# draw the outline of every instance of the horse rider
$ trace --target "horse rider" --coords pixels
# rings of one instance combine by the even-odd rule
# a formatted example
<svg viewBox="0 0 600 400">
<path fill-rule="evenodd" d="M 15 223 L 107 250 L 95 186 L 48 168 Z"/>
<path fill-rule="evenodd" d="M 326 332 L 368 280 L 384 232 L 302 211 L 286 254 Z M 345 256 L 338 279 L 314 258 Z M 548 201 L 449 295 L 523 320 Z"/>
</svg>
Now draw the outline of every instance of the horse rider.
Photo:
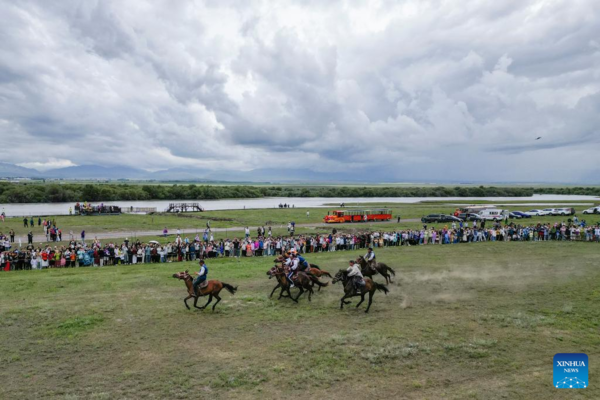
<svg viewBox="0 0 600 400">
<path fill-rule="evenodd" d="M 349 260 L 349 266 L 347 269 L 348 277 L 352 279 L 353 286 L 356 291 L 359 292 L 364 284 L 363 276 L 361 272 L 360 267 L 354 260 Z"/>
<path fill-rule="evenodd" d="M 297 257 L 296 257 L 292 254 L 289 259 L 289 265 L 290 271 L 287 277 L 290 283 L 290 287 L 295 287 L 292 277 L 299 271 L 299 261 Z"/>
<path fill-rule="evenodd" d="M 194 280 L 193 284 L 194 294 L 197 298 L 198 295 L 198 289 L 197 289 L 199 285 L 206 281 L 208 272 L 208 268 L 205 264 L 204 260 L 200 260 L 199 262 L 200 268 L 199 272 L 195 274 L 198 275 Z"/>
<path fill-rule="evenodd" d="M 376 267 L 375 269 L 376 263 L 376 257 L 372 247 L 369 247 L 367 252 L 363 258 L 367 261 L 367 265 L 374 271 L 372 272 L 376 272 Z"/>
</svg>

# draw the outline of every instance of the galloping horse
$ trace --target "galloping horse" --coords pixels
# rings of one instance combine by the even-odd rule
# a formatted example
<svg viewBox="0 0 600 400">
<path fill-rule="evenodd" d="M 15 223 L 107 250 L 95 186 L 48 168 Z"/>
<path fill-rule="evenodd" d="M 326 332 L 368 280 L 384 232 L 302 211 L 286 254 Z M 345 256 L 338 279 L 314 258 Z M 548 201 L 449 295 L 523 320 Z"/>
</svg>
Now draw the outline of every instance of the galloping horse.
<svg viewBox="0 0 600 400">
<path fill-rule="evenodd" d="M 193 278 L 187 271 L 173 274 L 173 277 L 184 281 L 188 290 L 188 296 L 184 300 L 185 305 L 189 311 L 190 308 L 186 300 L 194 297 L 194 307 L 202 310 L 206 308 L 211 302 L 214 296 L 217 300 L 211 309 L 214 311 L 217 304 L 221 301 L 221 297 L 219 295 L 220 291 L 224 288 L 232 294 L 235 294 L 238 288 L 231 285 L 217 280 L 209 280 L 204 288 L 199 288 L 200 292 L 199 296 L 195 296 L 193 285 Z M 197 305 L 198 297 L 208 295 L 210 296 L 204 307 L 198 307 Z"/>
<path fill-rule="evenodd" d="M 332 281 L 332 285 L 339 281 L 343 282 L 345 295 L 341 299 L 341 304 L 340 309 L 343 309 L 344 304 L 349 304 L 350 302 L 344 300 L 356 296 L 361 296 L 361 301 L 356 305 L 357 309 L 361 305 L 365 298 L 365 294 L 369 292 L 369 299 L 367 308 L 365 313 L 368 313 L 371 305 L 373 296 L 376 290 L 383 291 L 386 295 L 389 291 L 386 286 L 378 283 L 369 278 L 364 278 L 365 284 L 359 292 L 354 288 L 354 284 L 351 278 L 348 277 L 348 272 L 344 270 L 339 270 Z"/>
<path fill-rule="evenodd" d="M 277 288 L 281 287 L 280 295 L 278 299 L 282 297 L 289 297 L 296 302 L 301 295 L 306 291 L 309 293 L 308 300 L 311 301 L 311 297 L 314 292 L 312 287 L 316 284 L 320 287 L 328 286 L 328 283 L 321 283 L 316 276 L 300 271 L 296 274 L 296 279 L 293 284 L 299 289 L 299 292 L 295 299 L 291 296 L 290 289 L 290 284 L 287 278 L 286 269 L 281 265 L 276 265 L 267 272 L 270 278 L 274 276 L 278 279 L 278 284 L 271 293 L 270 298 Z M 287 291 L 288 296 L 283 296 L 284 291 Z"/>
<path fill-rule="evenodd" d="M 385 279 L 387 284 L 392 283 L 391 275 L 395 277 L 395 271 L 384 263 L 377 262 L 375 266 L 375 271 L 370 267 L 368 263 L 363 256 L 359 256 L 356 261 L 360 264 L 362 275 L 370 278 L 377 273 L 381 274 Z"/>
</svg>

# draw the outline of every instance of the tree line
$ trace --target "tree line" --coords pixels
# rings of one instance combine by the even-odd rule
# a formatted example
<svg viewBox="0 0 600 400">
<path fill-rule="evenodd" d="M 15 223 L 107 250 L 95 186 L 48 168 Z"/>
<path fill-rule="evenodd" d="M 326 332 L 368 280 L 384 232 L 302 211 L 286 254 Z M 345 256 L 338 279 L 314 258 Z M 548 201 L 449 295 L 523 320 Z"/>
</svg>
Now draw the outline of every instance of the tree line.
<svg viewBox="0 0 600 400">
<path fill-rule="evenodd" d="M 356 186 L 344 187 L 309 186 L 251 186 L 247 185 L 227 186 L 184 184 L 162 185 L 115 184 L 45 183 L 18 183 L 0 182 L 0 203 L 38 203 L 120 201 L 131 200 L 183 200 L 230 199 L 273 197 L 475 197 L 527 197 L 536 194 L 600 195 L 600 187 L 568 187 L 552 188 L 475 186 L 439 187 L 360 187 Z"/>
</svg>

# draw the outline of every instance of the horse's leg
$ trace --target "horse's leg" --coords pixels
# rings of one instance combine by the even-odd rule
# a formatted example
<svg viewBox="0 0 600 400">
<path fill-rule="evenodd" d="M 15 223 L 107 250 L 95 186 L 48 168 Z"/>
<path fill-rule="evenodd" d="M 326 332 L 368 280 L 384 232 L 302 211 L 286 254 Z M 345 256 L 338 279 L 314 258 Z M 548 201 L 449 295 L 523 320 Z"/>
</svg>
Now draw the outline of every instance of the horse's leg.
<svg viewBox="0 0 600 400">
<path fill-rule="evenodd" d="M 286 289 L 285 287 L 281 286 L 281 289 L 280 294 L 278 298 L 278 300 L 282 298 L 283 297 L 290 297 L 289 294 L 289 286 L 287 290 L 288 292 L 288 296 L 283 296 L 283 294 Z"/>
<path fill-rule="evenodd" d="M 356 306 L 356 308 L 357 308 L 361 305 L 365 298 L 365 293 L 363 292 L 361 292 L 361 299 Z"/>
<path fill-rule="evenodd" d="M 217 294 L 214 295 L 214 296 L 217 300 L 215 304 L 213 305 L 212 310 L 213 311 L 214 311 L 216 306 L 221 300 L 220 296 Z"/>
<path fill-rule="evenodd" d="M 299 293 L 296 298 L 296 302 L 297 302 L 300 296 L 304 293 L 304 288 L 303 290 L 302 286 L 298 286 L 299 290 Z"/>
<path fill-rule="evenodd" d="M 369 300 L 367 308 L 365 312 L 366 313 L 368 313 L 372 303 L 372 299 L 374 292 L 374 290 L 373 290 L 369 292 Z"/>
<path fill-rule="evenodd" d="M 211 292 L 209 295 L 209 298 L 206 304 L 204 304 L 206 305 L 202 307 L 199 309 L 204 309 L 211 303 L 213 298 L 213 294 Z"/>
<path fill-rule="evenodd" d="M 314 292 L 314 291 L 312 287 L 309 287 L 308 290 L 308 299 L 310 303 L 312 295 Z"/>
<path fill-rule="evenodd" d="M 199 296 L 195 296 L 194 299 L 194 307 L 200 309 L 201 309 L 201 308 L 197 306 L 197 301 L 198 303 Z"/>
<path fill-rule="evenodd" d="M 386 285 L 390 283 L 389 274 L 388 275 L 386 271 L 380 272 L 380 274 L 385 278 L 386 284 Z"/>
<path fill-rule="evenodd" d="M 190 308 L 187 302 L 188 299 L 192 297 L 193 296 L 189 296 L 185 298 L 184 299 L 184 303 L 188 310 L 190 310 Z"/>
<path fill-rule="evenodd" d="M 275 287 L 274 288 L 271 293 L 269 297 L 269 298 L 273 298 L 272 297 L 277 288 L 279 288 L 281 285 L 281 283 L 277 283 L 279 284 Z"/>
<path fill-rule="evenodd" d="M 347 295 L 349 294 L 345 294 L 341 299 L 341 304 L 340 309 L 343 309 L 343 305 L 346 304 L 350 303 L 345 301 L 345 299 L 349 297 L 351 297 Z"/>
<path fill-rule="evenodd" d="M 291 294 L 290 289 L 290 287 L 288 287 L 287 290 L 288 295 L 287 297 L 291 298 L 291 299 L 297 303 L 298 303 L 298 302 L 297 298 L 294 299 Z"/>
</svg>

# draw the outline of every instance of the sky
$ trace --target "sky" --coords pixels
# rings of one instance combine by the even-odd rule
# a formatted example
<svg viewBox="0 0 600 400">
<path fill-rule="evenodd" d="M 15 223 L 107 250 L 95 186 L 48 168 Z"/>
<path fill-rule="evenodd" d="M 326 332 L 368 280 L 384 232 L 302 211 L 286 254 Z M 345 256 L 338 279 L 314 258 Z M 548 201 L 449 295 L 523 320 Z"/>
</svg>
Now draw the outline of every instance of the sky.
<svg viewBox="0 0 600 400">
<path fill-rule="evenodd" d="M 127 166 L 149 170 L 184 168 L 202 170 L 311 169 L 324 175 L 369 176 L 375 182 L 383 180 L 411 181 L 570 182 L 600 183 L 600 3 L 596 0 L 417 0 L 376 1 L 126 0 L 0 1 L 0 139 L 3 145 L 0 161 L 41 170 L 78 165 Z"/>
</svg>

